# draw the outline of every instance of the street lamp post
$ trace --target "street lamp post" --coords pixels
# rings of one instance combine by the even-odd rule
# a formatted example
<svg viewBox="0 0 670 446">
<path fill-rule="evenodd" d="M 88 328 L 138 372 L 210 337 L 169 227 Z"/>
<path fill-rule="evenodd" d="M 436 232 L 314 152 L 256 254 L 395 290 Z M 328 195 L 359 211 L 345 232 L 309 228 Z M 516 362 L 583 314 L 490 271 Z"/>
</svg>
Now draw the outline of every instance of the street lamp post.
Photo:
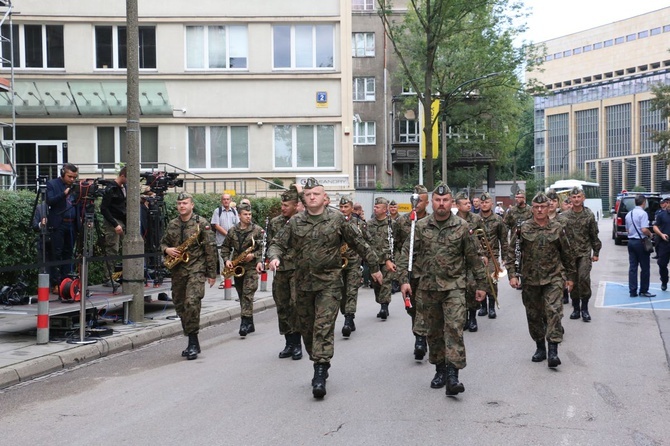
<svg viewBox="0 0 670 446">
<path fill-rule="evenodd" d="M 517 187 L 517 155 L 518 147 L 521 141 L 527 136 L 537 133 L 544 132 L 545 129 L 538 130 L 527 132 L 519 136 L 514 148 L 513 178 L 512 191 L 516 195 Z"/>
</svg>

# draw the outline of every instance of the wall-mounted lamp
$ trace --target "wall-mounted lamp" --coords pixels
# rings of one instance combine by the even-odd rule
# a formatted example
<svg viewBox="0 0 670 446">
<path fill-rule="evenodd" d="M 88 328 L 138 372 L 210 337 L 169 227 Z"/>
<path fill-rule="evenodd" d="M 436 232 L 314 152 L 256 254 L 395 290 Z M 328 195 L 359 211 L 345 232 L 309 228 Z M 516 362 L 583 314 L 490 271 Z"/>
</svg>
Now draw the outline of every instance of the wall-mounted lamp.
<svg viewBox="0 0 670 446">
<path fill-rule="evenodd" d="M 262 127 L 264 123 L 262 121 L 258 121 L 257 124 L 257 126 L 261 127 L 261 125 Z"/>
</svg>

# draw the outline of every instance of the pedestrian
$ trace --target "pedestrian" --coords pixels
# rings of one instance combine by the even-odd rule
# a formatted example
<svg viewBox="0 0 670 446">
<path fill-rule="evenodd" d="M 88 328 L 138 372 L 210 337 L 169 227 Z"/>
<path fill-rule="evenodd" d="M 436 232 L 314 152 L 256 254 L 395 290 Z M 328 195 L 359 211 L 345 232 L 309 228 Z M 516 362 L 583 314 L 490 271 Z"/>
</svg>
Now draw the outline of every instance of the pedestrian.
<svg viewBox="0 0 670 446">
<path fill-rule="evenodd" d="M 419 361 L 423 359 L 428 350 L 427 342 L 426 338 L 427 334 L 427 328 L 424 320 L 423 307 L 419 294 L 415 292 L 409 296 L 411 307 L 405 309 L 411 318 L 411 323 L 412 332 L 415 338 L 413 354 L 415 359 Z M 400 259 L 402 255 L 402 248 L 406 240 L 410 237 L 412 224 L 412 212 L 401 215 L 396 222 L 396 233 L 394 242 L 394 246 L 396 250 L 396 259 Z M 413 211 L 415 214 L 415 222 L 422 220 L 430 215 L 427 211 L 428 201 L 428 191 L 424 185 L 416 185 L 413 192 L 417 195 L 418 200 Z M 417 259 L 416 250 L 413 256 L 413 265 L 411 274 L 408 280 L 412 290 L 417 290 L 420 278 L 423 273 Z"/>
<path fill-rule="evenodd" d="M 571 209 L 561 214 L 559 218 L 562 222 L 572 250 L 577 273 L 575 282 L 571 294 L 573 309 L 569 319 L 577 319 L 581 317 L 584 322 L 590 322 L 591 318 L 588 308 L 588 303 L 592 295 L 590 275 L 593 263 L 598 261 L 602 244 L 598 236 L 598 224 L 592 211 L 583 205 L 585 198 L 583 189 L 575 186 L 570 192 Z"/>
<path fill-rule="evenodd" d="M 522 300 L 525 308 L 530 336 L 536 343 L 536 350 L 532 357 L 533 362 L 548 360 L 548 367 L 554 368 L 561 364 L 558 354 L 558 345 L 562 342 L 564 330 L 561 321 L 563 314 L 562 294 L 564 285 L 571 291 L 574 282 L 575 272 L 575 264 L 567 237 L 560 222 L 548 219 L 549 198 L 542 192 L 538 192 L 532 200 L 532 218 L 521 224 L 512 234 L 506 260 L 510 285 L 514 288 L 520 288 L 519 275 L 523 278 Z M 517 239 L 519 248 L 517 253 Z"/>
<path fill-rule="evenodd" d="M 77 236 L 81 227 L 82 207 L 78 201 L 76 190 L 76 181 L 78 173 L 78 167 L 70 163 L 65 163 L 61 169 L 60 176 L 47 182 L 46 195 L 46 201 L 49 207 L 47 223 L 50 234 L 51 246 L 51 254 L 49 260 L 56 262 L 72 260 Z M 51 267 L 50 282 L 53 294 L 59 294 L 59 285 L 72 271 L 72 263 L 58 264 Z"/>
<path fill-rule="evenodd" d="M 182 352 L 182 356 L 190 360 L 196 359 L 201 350 L 198 338 L 200 323 L 201 301 L 204 297 L 206 281 L 211 288 L 216 283 L 216 258 L 215 243 L 207 220 L 194 213 L 194 202 L 191 194 L 183 192 L 177 196 L 176 206 L 179 216 L 168 223 L 163 237 L 161 241 L 161 251 L 166 255 L 166 262 L 173 262 L 171 269 L 171 284 L 172 298 L 177 315 L 180 319 L 184 335 L 189 337 L 188 347 Z M 188 261 L 184 261 L 187 254 Z"/>
<path fill-rule="evenodd" d="M 653 226 L 653 230 L 658 238 L 656 245 L 656 249 L 658 254 L 657 264 L 659 268 L 659 272 L 661 283 L 661 290 L 666 292 L 668 281 L 668 264 L 670 261 L 670 213 L 668 210 L 668 205 L 670 202 L 670 197 L 666 197 L 661 201 L 662 209 L 656 213 L 656 217 Z"/>
<path fill-rule="evenodd" d="M 479 214 L 481 210 L 481 202 L 480 198 L 475 196 L 472 200 L 472 205 L 471 212 L 474 214 Z"/>
<path fill-rule="evenodd" d="M 383 282 L 379 283 L 372 283 L 376 302 L 381 305 L 377 317 L 386 320 L 389 315 L 389 304 L 391 301 L 391 291 L 393 274 L 396 270 L 396 266 L 392 259 L 393 255 L 391 245 L 395 228 L 395 221 L 393 221 L 388 213 L 388 200 L 383 197 L 376 197 L 373 209 L 373 217 L 367 221 L 367 226 L 371 239 L 370 244 L 374 250 L 379 261 L 379 268 L 383 276 Z"/>
<path fill-rule="evenodd" d="M 224 277 L 234 277 L 234 286 L 238 295 L 241 311 L 241 318 L 239 332 L 240 337 L 246 337 L 247 334 L 255 332 L 255 328 L 253 320 L 253 307 L 254 295 L 258 287 L 258 279 L 257 265 L 260 259 L 262 247 L 263 228 L 252 222 L 251 205 L 241 202 L 237 207 L 239 222 L 229 230 L 221 248 L 221 255 L 224 260 Z"/>
<path fill-rule="evenodd" d="M 221 196 L 221 205 L 214 210 L 211 219 L 211 225 L 215 233 L 218 258 L 218 271 L 222 273 L 224 266 L 224 261 L 221 252 L 221 247 L 230 229 L 240 222 L 236 208 L 231 205 L 232 201 L 232 196 L 228 193 L 223 193 Z M 218 289 L 225 289 L 225 279 L 223 275 Z"/>
<path fill-rule="evenodd" d="M 271 270 L 276 270 L 287 254 L 294 253 L 296 290 L 296 308 L 298 316 L 298 326 L 310 358 L 314 363 L 314 375 L 312 381 L 312 393 L 315 398 L 323 398 L 326 394 L 326 381 L 334 351 L 334 328 L 340 304 L 342 283 L 342 260 L 340 252 L 342 244 L 346 243 L 360 255 L 370 260 L 373 280 L 381 282 L 382 278 L 378 265 L 379 260 L 355 226 L 347 222 L 342 213 L 326 207 L 324 187 L 314 178 L 310 177 L 305 183 L 303 193 L 306 211 L 294 216 L 274 239 L 268 251 Z"/>
<path fill-rule="evenodd" d="M 272 283 L 272 294 L 275 302 L 279 327 L 279 333 L 285 337 L 285 347 L 279 354 L 279 358 L 286 358 L 290 357 L 295 360 L 299 360 L 303 357 L 301 336 L 298 328 L 295 302 L 296 296 L 294 275 L 295 271 L 294 253 L 289 251 L 275 272 Z M 281 215 L 276 216 L 269 222 L 266 236 L 268 241 L 268 250 L 276 236 L 288 223 L 291 217 L 298 213 L 298 189 L 293 185 L 281 195 Z M 260 261 L 255 268 L 259 274 L 266 269 Z"/>
<path fill-rule="evenodd" d="M 123 237 L 125 233 L 126 224 L 127 178 L 126 174 L 127 170 L 125 165 L 119 172 L 115 180 L 109 183 L 105 188 L 100 207 L 100 211 L 103 217 L 104 251 L 106 257 L 117 256 L 119 253 L 119 246 L 123 241 Z M 109 287 L 119 285 L 113 279 L 113 274 L 115 271 L 115 261 L 108 260 L 106 263 L 106 268 L 104 272 L 105 278 L 104 286 Z"/>
<path fill-rule="evenodd" d="M 482 250 L 484 255 L 488 258 L 487 268 L 487 272 L 492 281 L 487 288 L 486 298 L 481 303 L 481 307 L 478 314 L 480 316 L 484 316 L 488 315 L 489 320 L 497 318 L 496 307 L 498 292 L 498 281 L 501 268 L 499 259 L 501 255 L 507 252 L 508 248 L 508 238 L 507 229 L 500 216 L 492 212 L 493 204 L 493 198 L 488 192 L 484 192 L 480 198 L 480 211 L 479 216 L 481 217 L 484 230 L 484 236 L 489 244 L 482 242 Z M 490 246 L 491 252 L 487 251 Z"/>
<path fill-rule="evenodd" d="M 430 385 L 432 389 L 446 387 L 446 395 L 457 395 L 465 390 L 464 386 L 459 380 L 459 370 L 466 367 L 466 353 L 463 338 L 463 326 L 465 319 L 465 305 L 466 271 L 471 270 L 478 283 L 476 294 L 480 302 L 484 297 L 485 269 L 471 236 L 467 223 L 452 214 L 451 210 L 452 194 L 448 186 L 440 184 L 433 190 L 432 203 L 433 214 L 416 223 L 414 238 L 414 248 L 421 273 L 417 289 L 411 288 L 407 271 L 410 241 L 409 237 L 404 243 L 399 261 L 400 269 L 401 291 L 404 297 L 418 292 L 427 328 L 430 363 L 435 364 L 436 373 Z"/>
<path fill-rule="evenodd" d="M 502 217 L 503 217 L 505 211 L 504 210 L 502 206 L 502 202 L 497 202 L 494 212 L 498 215 Z"/>
<path fill-rule="evenodd" d="M 645 211 L 646 199 L 644 195 L 638 194 L 635 198 L 635 206 L 633 210 L 629 211 L 625 218 L 625 222 L 628 238 L 629 270 L 628 278 L 629 280 L 629 293 L 631 298 L 640 296 L 643 297 L 655 297 L 655 294 L 649 293 L 650 271 L 650 251 L 645 250 L 645 244 L 644 239 L 651 237 L 651 232 L 649 229 L 649 221 L 647 212 Z M 640 285 L 638 294 L 638 266 L 640 270 Z"/>
</svg>

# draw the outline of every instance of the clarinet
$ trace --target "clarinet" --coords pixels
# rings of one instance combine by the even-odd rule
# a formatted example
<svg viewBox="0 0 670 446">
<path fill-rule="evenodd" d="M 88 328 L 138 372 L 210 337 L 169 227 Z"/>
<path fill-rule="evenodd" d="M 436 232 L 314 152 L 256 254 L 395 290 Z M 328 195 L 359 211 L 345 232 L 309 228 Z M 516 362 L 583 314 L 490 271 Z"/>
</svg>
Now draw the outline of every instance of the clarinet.
<svg viewBox="0 0 670 446">
<path fill-rule="evenodd" d="M 516 231 L 515 254 L 515 260 L 514 264 L 516 273 L 515 274 L 519 281 L 519 284 L 521 281 L 521 276 L 522 276 L 520 271 L 522 259 L 521 246 L 520 247 L 521 239 L 521 221 L 517 222 Z"/>
<path fill-rule="evenodd" d="M 390 258 L 391 262 L 395 263 L 394 248 L 394 241 L 392 227 L 392 220 L 389 212 L 387 212 L 388 231 L 388 235 L 387 235 L 389 246 L 390 254 Z"/>
<path fill-rule="evenodd" d="M 262 247 L 261 260 L 262 270 L 264 271 L 266 270 L 266 266 L 267 244 L 267 235 L 269 224 L 269 218 L 270 217 L 266 216 L 265 223 L 265 227 L 263 231 L 262 232 Z"/>
<path fill-rule="evenodd" d="M 408 279 L 411 284 L 413 263 L 414 247 L 414 242 L 415 230 L 417 218 L 416 209 L 419 199 L 419 195 L 415 193 L 411 197 L 410 202 L 411 200 L 412 210 L 410 214 L 411 225 L 410 230 L 409 259 L 408 257 Z M 411 301 L 408 297 L 404 297 L 404 302 L 406 310 L 411 309 L 412 307 Z M 416 290 L 412 291 L 416 293 Z"/>
</svg>

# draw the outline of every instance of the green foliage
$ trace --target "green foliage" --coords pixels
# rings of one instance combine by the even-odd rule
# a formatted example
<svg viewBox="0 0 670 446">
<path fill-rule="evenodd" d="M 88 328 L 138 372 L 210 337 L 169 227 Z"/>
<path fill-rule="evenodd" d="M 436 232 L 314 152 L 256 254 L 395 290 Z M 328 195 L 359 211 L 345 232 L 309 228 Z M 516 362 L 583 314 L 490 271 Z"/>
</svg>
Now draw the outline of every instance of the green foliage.
<svg viewBox="0 0 670 446">
<path fill-rule="evenodd" d="M 273 184 L 270 184 L 269 187 L 271 189 L 284 189 L 284 183 L 282 179 L 278 178 L 273 178 L 272 181 Z"/>
<path fill-rule="evenodd" d="M 666 121 L 670 118 L 670 85 L 660 84 L 652 87 L 652 91 L 654 95 L 651 101 L 651 108 L 655 111 L 659 111 L 663 120 Z M 662 131 L 653 131 L 650 140 L 658 144 L 659 144 L 658 159 L 664 160 L 668 165 L 670 157 L 669 155 L 670 141 L 670 130 L 666 130 Z"/>
</svg>

